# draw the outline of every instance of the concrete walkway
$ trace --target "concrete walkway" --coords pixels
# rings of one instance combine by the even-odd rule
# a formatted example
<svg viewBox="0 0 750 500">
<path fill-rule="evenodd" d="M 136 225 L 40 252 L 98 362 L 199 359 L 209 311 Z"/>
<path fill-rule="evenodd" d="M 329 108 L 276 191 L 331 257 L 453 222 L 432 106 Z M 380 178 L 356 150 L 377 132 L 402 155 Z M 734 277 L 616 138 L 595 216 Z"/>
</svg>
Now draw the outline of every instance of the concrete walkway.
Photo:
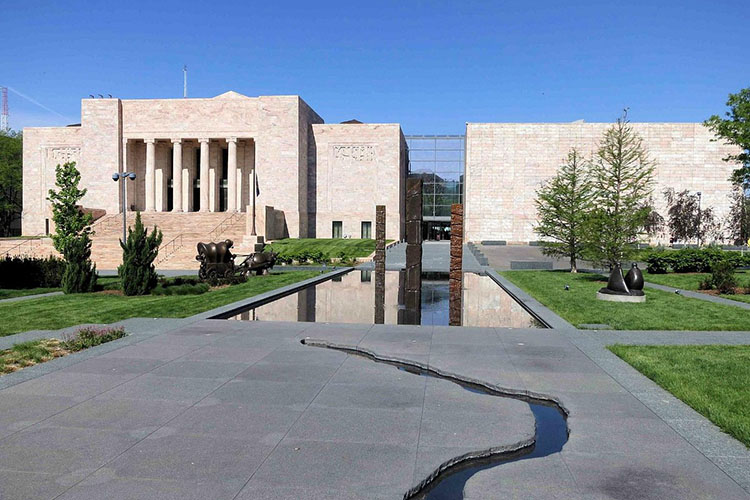
<svg viewBox="0 0 750 500">
<path fill-rule="evenodd" d="M 62 295 L 63 292 L 59 291 L 51 292 L 39 294 L 21 296 L 3 299 L 0 299 L 0 304 L 15 302 L 32 299 L 42 298 L 51 296 Z"/>
<path fill-rule="evenodd" d="M 0 396 L 0 498 L 111 498 L 239 499 L 276 498 L 399 498 L 445 461 L 470 451 L 520 443 L 533 436 L 533 419 L 525 403 L 473 393 L 446 381 L 425 378 L 343 353 L 300 345 L 300 339 L 308 337 L 370 350 L 382 355 L 420 362 L 448 372 L 506 387 L 548 394 L 560 399 L 569 411 L 570 438 L 561 453 L 485 469 L 467 479 L 463 498 L 653 498 L 749 498 L 735 473 L 731 476 L 675 429 L 677 419 L 664 418 L 603 367 L 610 361 L 601 357 L 602 341 L 588 331 L 248 322 L 188 319 L 184 320 L 129 320 L 124 323 L 133 336 L 2 377 Z M 741 450 L 731 448 L 726 459 L 735 466 Z M 686 425 L 699 439 L 703 431 Z"/>
</svg>

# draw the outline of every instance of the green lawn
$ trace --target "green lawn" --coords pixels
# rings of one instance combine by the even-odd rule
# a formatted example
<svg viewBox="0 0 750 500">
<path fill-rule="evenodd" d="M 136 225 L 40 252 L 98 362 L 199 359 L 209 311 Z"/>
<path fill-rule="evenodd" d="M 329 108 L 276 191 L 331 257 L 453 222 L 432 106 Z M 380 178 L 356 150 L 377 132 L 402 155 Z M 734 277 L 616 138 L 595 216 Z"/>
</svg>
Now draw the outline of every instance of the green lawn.
<svg viewBox="0 0 750 500">
<path fill-rule="evenodd" d="M 707 273 L 680 273 L 650 274 L 646 271 L 643 272 L 645 281 L 666 286 L 687 290 L 699 291 L 699 283 L 711 274 Z M 750 271 L 746 270 L 739 270 L 735 272 L 740 286 L 746 286 L 750 285 Z M 750 295 L 746 294 L 725 295 L 720 296 L 724 298 L 750 303 Z"/>
<path fill-rule="evenodd" d="M 0 289 L 0 300 L 4 299 L 40 294 L 52 292 L 59 291 L 61 290 L 58 288 L 33 288 L 31 289 Z"/>
<path fill-rule="evenodd" d="M 500 273 L 572 324 L 578 326 L 582 324 L 606 324 L 615 329 L 628 330 L 750 330 L 750 315 L 747 310 L 732 306 L 713 303 L 652 289 L 645 289 L 647 300 L 643 303 L 616 303 L 596 300 L 596 292 L 607 283 L 602 276 L 591 274 L 573 274 L 563 271 L 505 271 Z M 564 290 L 565 285 L 571 286 L 569 291 Z"/>
<path fill-rule="evenodd" d="M 304 239 L 296 239 L 290 238 L 273 242 L 270 246 L 272 251 L 280 253 L 281 256 L 290 255 L 295 255 L 301 252 L 322 252 L 325 258 L 339 258 L 342 252 L 346 258 L 368 257 L 375 249 L 375 239 L 314 239 L 310 238 Z"/>
<path fill-rule="evenodd" d="M 15 303 L 0 304 L 0 317 L 4 318 L 0 325 L 0 336 L 36 329 L 57 329 L 84 323 L 109 323 L 132 317 L 186 317 L 318 275 L 318 271 L 295 271 L 250 277 L 246 283 L 210 291 L 200 295 L 187 295 L 126 297 L 101 293 L 67 295 L 28 300 Z"/>
<path fill-rule="evenodd" d="M 714 423 L 724 431 L 750 447 L 750 346 L 705 345 L 695 346 L 636 346 L 614 345 L 608 348 L 649 378 L 680 399 Z"/>
</svg>

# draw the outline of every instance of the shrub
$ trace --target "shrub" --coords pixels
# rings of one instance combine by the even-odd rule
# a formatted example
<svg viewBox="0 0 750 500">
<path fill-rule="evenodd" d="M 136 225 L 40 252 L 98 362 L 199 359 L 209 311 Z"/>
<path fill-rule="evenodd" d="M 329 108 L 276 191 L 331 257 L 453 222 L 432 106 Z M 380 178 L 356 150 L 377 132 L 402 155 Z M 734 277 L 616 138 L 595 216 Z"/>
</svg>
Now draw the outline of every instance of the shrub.
<svg viewBox="0 0 750 500">
<path fill-rule="evenodd" d="M 738 285 L 737 279 L 734 273 L 735 268 L 729 260 L 721 260 L 713 265 L 710 276 L 700 283 L 699 288 L 703 290 L 714 289 L 718 290 L 721 294 L 735 294 L 735 289 Z"/>
<path fill-rule="evenodd" d="M 156 228 L 149 234 L 147 229 L 145 229 L 141 221 L 140 212 L 136 214 L 135 227 L 128 229 L 127 242 L 120 242 L 123 253 L 123 264 L 117 268 L 123 293 L 128 296 L 148 294 L 157 286 L 158 277 L 153 263 L 158 255 L 159 247 L 162 241 L 162 233 Z"/>
<path fill-rule="evenodd" d="M 52 256 L 45 258 L 19 257 L 11 257 L 0 258 L 0 288 L 18 289 L 43 287 L 48 288 L 56 288 L 61 286 L 65 264 L 63 260 Z"/>
<path fill-rule="evenodd" d="M 80 329 L 72 336 L 63 339 L 61 346 L 66 349 L 72 351 L 77 351 L 98 345 L 127 336 L 124 327 L 111 328 L 107 327 L 103 328 L 86 327 Z"/>
<path fill-rule="evenodd" d="M 230 275 L 232 276 L 224 277 L 218 276 L 211 278 L 212 277 L 207 278 L 206 282 L 211 286 L 232 285 L 244 283 L 248 280 L 247 276 L 241 275 Z"/>
<path fill-rule="evenodd" d="M 61 282 L 64 293 L 68 294 L 73 293 L 84 293 L 93 291 L 97 281 L 96 266 L 90 261 L 91 249 L 91 240 L 87 237 L 74 239 L 69 241 L 67 245 L 67 250 L 65 255 L 66 263 Z"/>
<path fill-rule="evenodd" d="M 734 268 L 750 265 L 750 254 L 743 254 L 733 251 L 724 251 L 714 245 L 703 248 L 683 248 L 679 250 L 653 250 L 649 252 L 645 259 L 648 265 L 648 272 L 654 274 L 663 274 L 670 270 L 677 273 L 702 272 L 710 272 L 717 263 L 726 261 Z"/>
</svg>

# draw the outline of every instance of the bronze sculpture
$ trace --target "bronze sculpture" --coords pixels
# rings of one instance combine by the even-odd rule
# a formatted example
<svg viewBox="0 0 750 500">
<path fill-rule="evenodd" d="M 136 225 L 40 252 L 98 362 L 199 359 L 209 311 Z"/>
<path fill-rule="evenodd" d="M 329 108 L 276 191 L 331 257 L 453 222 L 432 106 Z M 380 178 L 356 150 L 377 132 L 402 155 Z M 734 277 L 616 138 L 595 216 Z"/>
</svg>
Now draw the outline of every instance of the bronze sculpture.
<svg viewBox="0 0 750 500">
<path fill-rule="evenodd" d="M 244 255 L 231 253 L 231 249 L 233 245 L 232 239 L 217 243 L 198 243 L 196 259 L 201 263 L 198 275 L 200 280 L 211 280 L 226 279 L 236 276 L 246 276 L 254 271 L 258 276 L 274 267 L 277 253 L 260 251 Z M 238 265 L 234 264 L 237 256 L 246 258 Z"/>
<path fill-rule="evenodd" d="M 637 263 L 633 263 L 627 275 L 623 277 L 621 266 L 619 263 L 613 267 L 606 287 L 600 289 L 597 294 L 598 299 L 603 300 L 621 302 L 641 302 L 645 301 L 645 295 L 643 291 L 644 281 L 642 273 L 638 267 Z"/>
</svg>

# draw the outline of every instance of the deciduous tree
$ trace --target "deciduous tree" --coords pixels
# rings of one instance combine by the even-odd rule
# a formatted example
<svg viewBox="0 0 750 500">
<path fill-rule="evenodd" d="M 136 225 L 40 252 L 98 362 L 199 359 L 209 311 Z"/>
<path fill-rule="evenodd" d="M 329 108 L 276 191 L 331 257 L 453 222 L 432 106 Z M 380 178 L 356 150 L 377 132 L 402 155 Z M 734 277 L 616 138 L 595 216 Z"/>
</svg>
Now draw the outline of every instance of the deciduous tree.
<svg viewBox="0 0 750 500">
<path fill-rule="evenodd" d="M 10 131 L 0 131 L 0 236 L 12 236 L 12 229 L 20 217 L 22 206 L 22 134 Z"/>
</svg>

